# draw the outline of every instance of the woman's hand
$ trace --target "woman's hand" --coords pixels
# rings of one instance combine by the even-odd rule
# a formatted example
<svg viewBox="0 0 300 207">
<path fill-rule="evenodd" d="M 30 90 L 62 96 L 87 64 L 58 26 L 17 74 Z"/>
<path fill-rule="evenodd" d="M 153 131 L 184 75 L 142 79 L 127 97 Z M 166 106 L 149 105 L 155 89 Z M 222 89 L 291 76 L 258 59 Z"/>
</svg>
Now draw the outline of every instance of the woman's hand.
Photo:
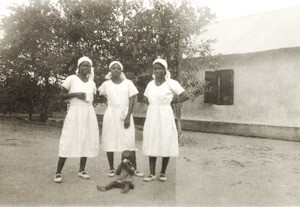
<svg viewBox="0 0 300 207">
<path fill-rule="evenodd" d="M 86 94 L 82 92 L 74 93 L 68 93 L 70 92 L 66 89 L 64 87 L 60 95 L 60 98 L 65 100 L 66 99 L 79 98 L 77 99 L 85 100 L 86 98 Z"/>
<path fill-rule="evenodd" d="M 87 99 L 86 98 L 86 94 L 82 92 L 79 92 L 74 94 L 76 98 L 83 100 Z"/>
<path fill-rule="evenodd" d="M 124 128 L 126 129 L 130 127 L 130 116 L 126 116 L 126 117 L 124 121 Z"/>
</svg>

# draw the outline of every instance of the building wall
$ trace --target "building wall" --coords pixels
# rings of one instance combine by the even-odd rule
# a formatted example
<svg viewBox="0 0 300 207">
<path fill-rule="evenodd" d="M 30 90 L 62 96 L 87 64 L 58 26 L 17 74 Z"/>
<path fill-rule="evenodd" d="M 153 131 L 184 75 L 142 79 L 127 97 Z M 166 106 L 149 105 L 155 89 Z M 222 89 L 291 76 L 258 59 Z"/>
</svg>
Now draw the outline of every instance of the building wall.
<svg viewBox="0 0 300 207">
<path fill-rule="evenodd" d="M 204 94 L 193 101 L 188 101 L 183 104 L 182 118 L 188 120 L 193 120 L 213 122 L 261 125 L 273 126 L 300 127 L 300 48 L 289 48 L 263 52 L 231 55 L 221 56 L 219 63 L 221 69 L 234 69 L 234 105 L 224 105 L 204 104 Z M 146 113 L 147 107 L 143 104 L 137 104 L 134 111 L 134 115 L 138 117 L 144 117 Z M 102 114 L 107 106 L 103 105 L 97 107 L 97 113 Z M 204 82 L 205 70 L 199 72 L 199 80 Z M 198 59 L 190 60 L 195 64 L 201 61 Z"/>
<path fill-rule="evenodd" d="M 222 56 L 219 62 L 222 69 L 234 69 L 234 105 L 224 106 L 209 104 L 204 104 L 204 96 L 199 97 L 193 102 L 189 102 L 185 104 L 182 112 L 184 118 L 189 119 L 205 121 L 222 122 L 250 124 L 296 127 L 300 127 L 300 96 L 299 92 L 300 86 L 300 48 L 295 48 L 291 49 L 282 49 L 270 51 L 235 55 L 230 55 Z M 200 71 L 199 76 L 200 80 L 204 80 L 205 71 Z M 196 64 L 198 60 L 196 58 L 193 64 Z"/>
</svg>

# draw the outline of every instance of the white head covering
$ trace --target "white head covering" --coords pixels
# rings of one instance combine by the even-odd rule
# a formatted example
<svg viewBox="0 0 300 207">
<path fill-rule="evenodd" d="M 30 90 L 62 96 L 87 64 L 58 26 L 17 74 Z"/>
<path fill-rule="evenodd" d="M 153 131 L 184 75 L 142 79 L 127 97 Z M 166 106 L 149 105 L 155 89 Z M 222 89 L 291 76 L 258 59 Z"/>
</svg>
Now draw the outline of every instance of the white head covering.
<svg viewBox="0 0 300 207">
<path fill-rule="evenodd" d="M 166 73 L 165 77 L 166 81 L 170 80 L 171 79 L 171 75 L 168 69 L 168 65 L 166 61 L 166 60 L 160 58 L 156 58 L 158 59 L 154 60 L 153 65 L 156 63 L 158 63 L 164 66 Z M 152 77 L 155 78 L 155 76 L 153 73 Z"/>
<path fill-rule="evenodd" d="M 118 61 L 114 61 L 110 63 L 109 66 L 109 71 L 110 69 L 114 64 L 118 64 L 120 67 L 122 72 L 121 73 L 120 77 L 126 79 L 126 77 L 124 73 L 123 72 L 123 65 Z M 105 76 L 105 79 L 111 79 L 111 72 L 107 72 L 109 73 Z"/>
<path fill-rule="evenodd" d="M 79 67 L 81 63 L 85 61 L 90 63 L 91 65 L 91 73 L 88 75 L 88 78 L 92 80 L 94 79 L 94 67 L 92 67 L 93 66 L 92 61 L 91 59 L 85 56 L 82 57 L 78 60 L 76 72 L 77 75 L 79 71 Z"/>
</svg>

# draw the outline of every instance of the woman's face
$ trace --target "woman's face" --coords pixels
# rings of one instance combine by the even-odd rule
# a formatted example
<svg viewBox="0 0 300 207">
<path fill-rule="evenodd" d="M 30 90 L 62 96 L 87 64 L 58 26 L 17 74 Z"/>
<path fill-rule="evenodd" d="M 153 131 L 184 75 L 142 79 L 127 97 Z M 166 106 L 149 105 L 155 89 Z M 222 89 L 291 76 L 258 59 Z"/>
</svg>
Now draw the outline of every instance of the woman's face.
<svg viewBox="0 0 300 207">
<path fill-rule="evenodd" d="M 163 78 L 165 76 L 166 72 L 166 71 L 163 65 L 159 64 L 160 63 L 155 63 L 153 66 L 153 74 L 154 74 L 156 78 Z"/>
<path fill-rule="evenodd" d="M 117 78 L 120 77 L 122 70 L 119 64 L 115 63 L 116 64 L 113 64 L 110 68 L 111 75 L 113 78 Z"/>
<path fill-rule="evenodd" d="M 91 64 L 88 62 L 87 61 L 83 61 L 79 66 L 79 73 L 84 76 L 86 76 L 91 73 Z"/>
</svg>

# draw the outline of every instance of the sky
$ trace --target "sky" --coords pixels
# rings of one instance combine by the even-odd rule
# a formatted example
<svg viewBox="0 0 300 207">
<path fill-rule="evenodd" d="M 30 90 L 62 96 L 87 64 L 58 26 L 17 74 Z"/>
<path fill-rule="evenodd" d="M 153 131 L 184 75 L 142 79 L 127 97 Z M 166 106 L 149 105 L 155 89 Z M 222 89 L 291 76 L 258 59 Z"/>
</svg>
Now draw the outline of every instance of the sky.
<svg viewBox="0 0 300 207">
<path fill-rule="evenodd" d="M 9 13 L 9 9 L 8 11 L 7 6 L 9 6 L 15 3 L 17 4 L 21 4 L 25 1 L 23 0 L 2 0 L 0 3 L 0 12 L 1 16 L 4 15 L 10 14 Z"/>
<path fill-rule="evenodd" d="M 294 7 L 296 6 L 300 6 L 300 0 L 194 0 L 198 5 L 210 7 L 211 11 L 216 14 L 218 21 L 221 21 L 234 18 L 260 13 L 277 10 Z M 12 4 L 21 4 L 27 1 L 25 0 L 1 0 L 0 7 L 0 12 L 1 16 L 9 14 L 9 13 L 6 7 Z"/>
<path fill-rule="evenodd" d="M 300 6 L 300 0 L 194 0 L 200 5 L 204 5 L 210 8 L 213 14 L 215 13 L 218 21 L 221 21 L 229 19 L 261 13 L 277 10 L 289 8 L 297 6 Z"/>
</svg>

